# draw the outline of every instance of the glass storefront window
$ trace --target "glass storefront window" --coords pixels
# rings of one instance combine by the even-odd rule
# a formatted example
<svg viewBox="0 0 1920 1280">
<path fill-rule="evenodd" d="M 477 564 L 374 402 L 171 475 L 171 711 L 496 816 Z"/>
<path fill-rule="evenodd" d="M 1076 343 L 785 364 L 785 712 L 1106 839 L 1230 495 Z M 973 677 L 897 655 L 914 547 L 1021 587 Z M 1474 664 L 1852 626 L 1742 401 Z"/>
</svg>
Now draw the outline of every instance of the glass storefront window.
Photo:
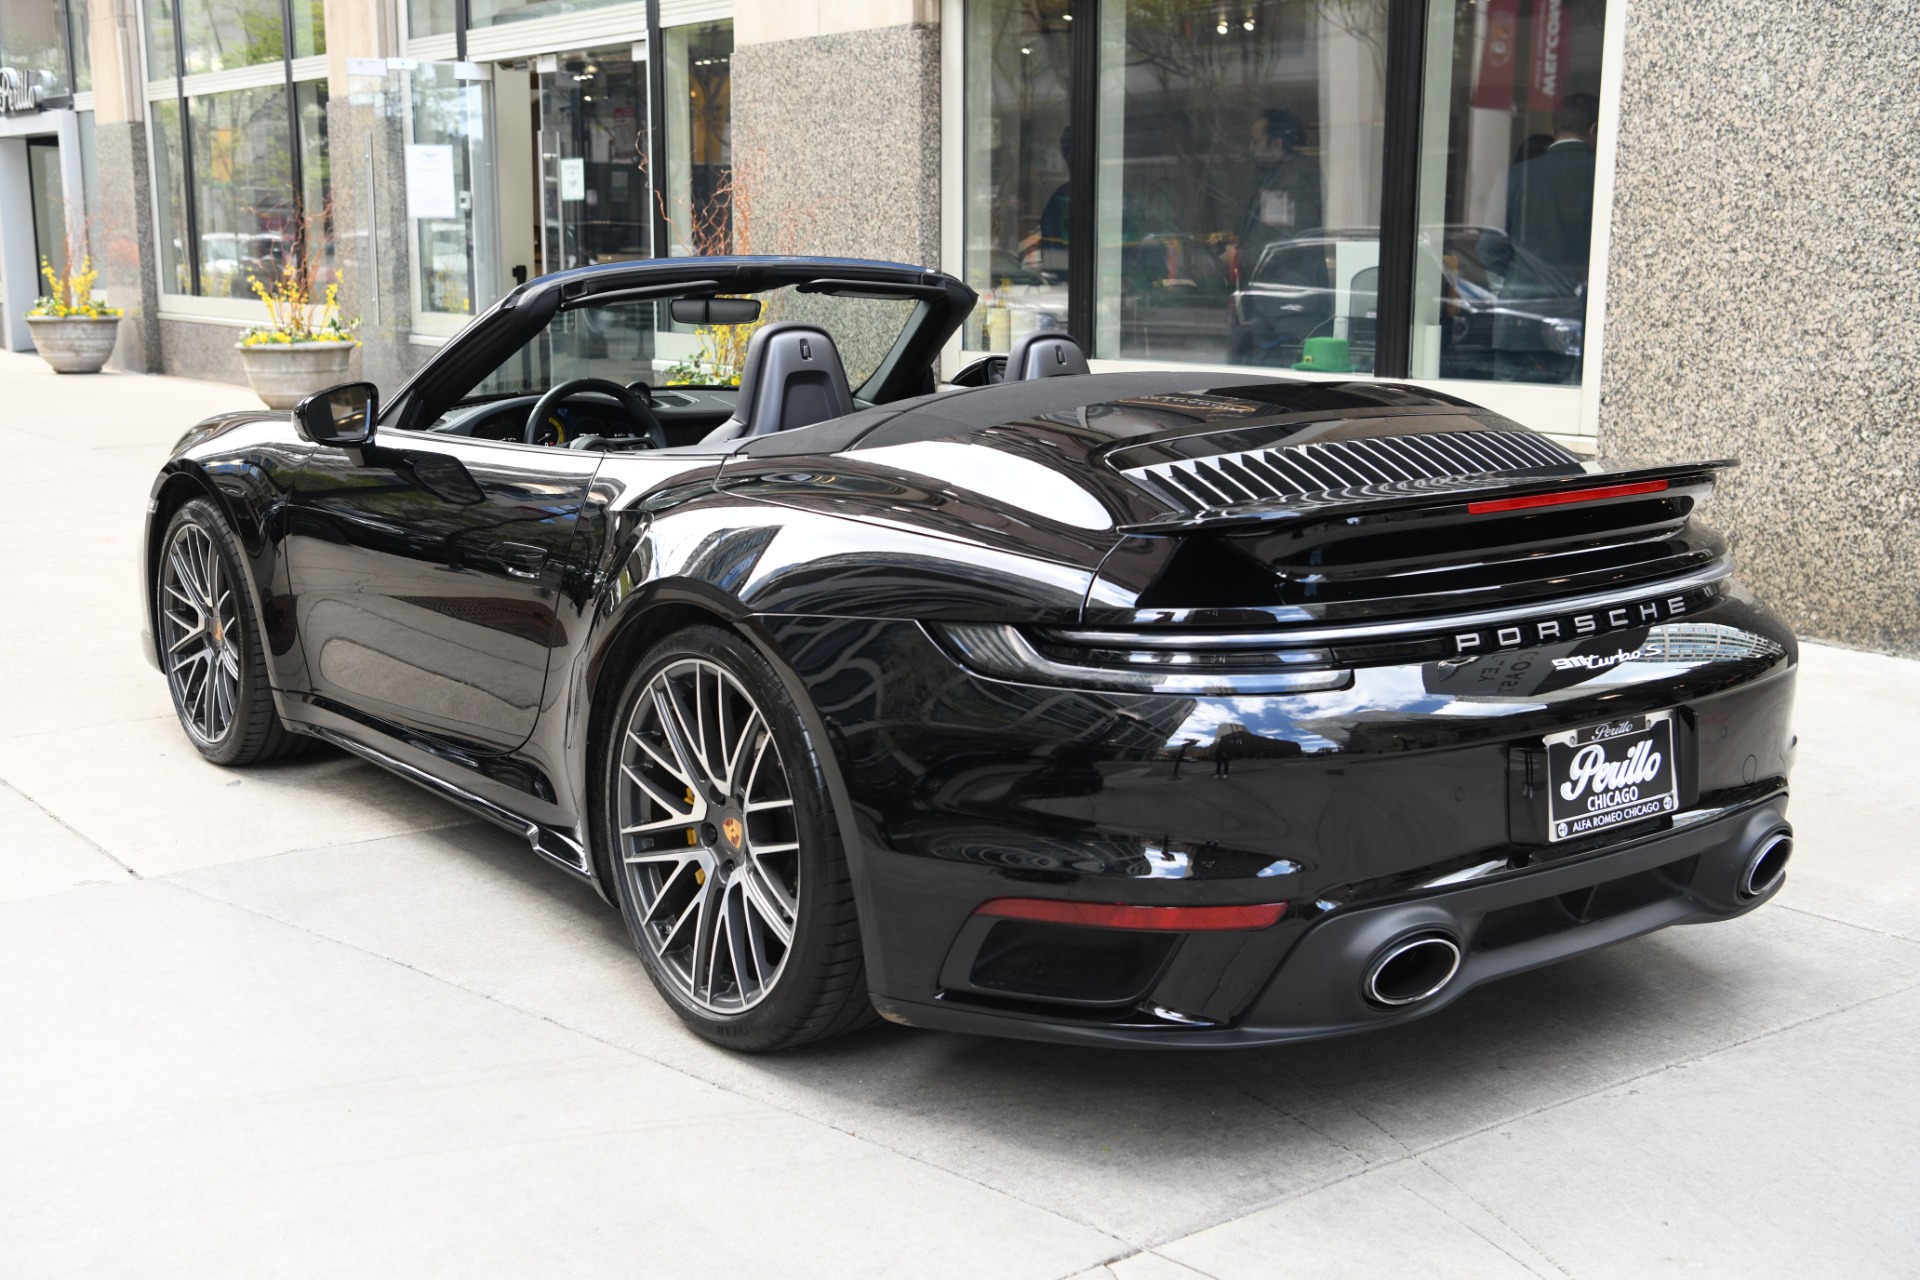
<svg viewBox="0 0 1920 1280">
<path fill-rule="evenodd" d="M 964 278 L 982 297 L 967 323 L 963 343 L 971 349 L 1005 351 L 1013 339 L 1036 329 L 1067 326 L 1067 222 L 1071 193 L 1068 179 L 1070 26 L 1065 5 L 1054 0 L 983 0 L 967 7 L 965 88 L 967 117 L 963 188 L 966 202 Z"/>
<path fill-rule="evenodd" d="M 299 58 L 322 55 L 327 53 L 324 5 L 324 0 L 292 0 L 291 7 L 293 42 L 292 57 Z"/>
<path fill-rule="evenodd" d="M 1605 0 L 1432 0 L 1429 9 L 1429 64 L 1425 106 L 1427 155 L 1422 167 L 1421 238 L 1417 257 L 1411 373 L 1415 376 L 1577 384 L 1581 379 L 1596 156 L 1595 143 Z"/>
<path fill-rule="evenodd" d="M 67 0 L 69 44 L 72 52 L 74 87 L 76 92 L 90 92 L 93 88 L 90 57 L 90 22 L 88 0 Z"/>
<path fill-rule="evenodd" d="M 1367 372 L 1373 367 L 1384 127 L 1387 0 L 1259 0 L 1222 7 L 1214 0 L 1127 0 L 1102 6 L 1099 160 L 1101 203 L 1094 354 L 1107 357 L 1184 360 Z"/>
<path fill-rule="evenodd" d="M 21 72 L 30 85 L 37 85 L 44 100 L 65 97 L 72 89 L 69 72 L 65 6 L 56 0 L 0 0 L 0 62 Z"/>
<path fill-rule="evenodd" d="M 191 265 L 187 247 L 189 232 L 183 185 L 182 133 L 180 103 L 175 99 L 164 99 L 150 103 L 154 175 L 158 196 L 158 243 L 160 264 L 159 281 L 163 292 L 186 294 L 192 293 Z"/>
<path fill-rule="evenodd" d="M 144 0 L 143 5 L 146 41 L 146 70 L 150 80 L 172 79 L 177 72 L 173 28 L 173 0 Z"/>
<path fill-rule="evenodd" d="M 202 297 L 251 298 L 250 274 L 265 281 L 277 273 L 295 250 L 302 215 L 293 189 L 286 92 L 281 85 L 193 97 L 188 106 L 194 164 L 194 199 Z"/>
<path fill-rule="evenodd" d="M 283 18 L 279 0 L 176 0 L 185 58 L 183 74 L 193 75 L 280 61 L 285 57 Z"/>
<path fill-rule="evenodd" d="M 647 67 L 631 59 L 629 46 L 558 55 L 555 71 L 539 75 L 540 152 L 552 158 L 544 165 L 543 268 L 547 271 L 651 256 L 652 214 L 647 182 Z"/>
<path fill-rule="evenodd" d="M 738 220 L 752 217 L 751 209 L 734 207 L 732 181 L 730 66 L 733 47 L 733 25 L 730 21 L 677 27 L 666 30 L 664 57 L 667 149 L 664 197 L 671 254 L 722 254 L 735 251 L 741 240 L 752 242 L 751 229 L 740 226 Z"/>
<path fill-rule="evenodd" d="M 408 0 L 406 7 L 409 37 L 416 39 L 453 33 L 456 22 L 456 6 L 453 0 Z"/>
<path fill-rule="evenodd" d="M 451 165 L 453 202 L 450 214 L 412 217 L 415 324 L 424 330 L 449 331 L 443 318 L 438 324 L 422 317 L 465 317 L 475 313 L 478 304 L 498 294 L 496 262 L 498 234 L 494 224 L 491 138 L 485 84 L 456 79 L 452 63 L 428 63 L 407 74 L 408 139 L 411 148 L 444 148 Z"/>
<path fill-rule="evenodd" d="M 300 150 L 303 216 L 309 251 L 316 256 L 317 283 L 332 282 L 336 250 L 331 201 L 327 116 L 328 88 L 326 81 L 299 82 L 295 87 L 295 114 Z"/>
<path fill-rule="evenodd" d="M 530 21 L 599 8 L 612 4 L 626 3 L 630 0 L 470 0 L 470 27 L 478 28 L 514 22 Z M 446 29 L 452 30 L 450 21 Z"/>
</svg>

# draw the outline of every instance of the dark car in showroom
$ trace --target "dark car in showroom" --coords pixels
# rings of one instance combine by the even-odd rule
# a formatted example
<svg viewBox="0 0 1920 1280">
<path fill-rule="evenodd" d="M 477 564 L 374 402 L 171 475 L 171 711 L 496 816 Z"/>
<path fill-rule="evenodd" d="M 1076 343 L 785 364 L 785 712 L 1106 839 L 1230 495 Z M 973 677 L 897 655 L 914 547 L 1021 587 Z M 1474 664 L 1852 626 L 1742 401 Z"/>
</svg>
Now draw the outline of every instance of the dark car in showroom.
<svg viewBox="0 0 1920 1280">
<path fill-rule="evenodd" d="M 1778 892 L 1792 847 L 1786 808 L 1796 641 L 1735 579 L 1725 542 L 1694 517 L 1726 461 L 1609 468 L 1461 399 L 1400 385 L 1184 370 L 1092 374 L 1070 337 L 1039 332 L 942 390 L 932 368 L 976 299 L 957 279 L 909 266 L 822 258 L 682 258 L 584 268 L 518 286 L 390 396 L 356 383 L 313 396 L 293 414 L 229 413 L 190 429 L 156 478 L 146 520 L 146 639 L 191 741 L 210 761 L 235 766 L 278 758 L 315 738 L 368 759 L 511 831 L 619 909 L 657 989 L 695 1032 L 741 1050 L 790 1046 L 874 1021 L 1044 1039 L 1152 1046 L 1250 1046 L 1383 1027 L 1431 1013 L 1486 982 L 1665 927 L 1740 916 Z M 661 371 L 749 331 L 739 385 L 656 386 Z"/>
<path fill-rule="evenodd" d="M 1422 245 L 1424 273 L 1438 292 L 1438 377 L 1577 384 L 1584 350 L 1585 289 L 1496 229 L 1458 225 L 1445 228 L 1437 249 Z M 1374 361 L 1378 286 L 1378 230 L 1321 231 L 1268 245 L 1230 300 L 1228 351 L 1234 363 L 1286 367 L 1300 360 L 1305 342 L 1314 336 L 1346 339 L 1353 370 L 1371 370 Z"/>
</svg>

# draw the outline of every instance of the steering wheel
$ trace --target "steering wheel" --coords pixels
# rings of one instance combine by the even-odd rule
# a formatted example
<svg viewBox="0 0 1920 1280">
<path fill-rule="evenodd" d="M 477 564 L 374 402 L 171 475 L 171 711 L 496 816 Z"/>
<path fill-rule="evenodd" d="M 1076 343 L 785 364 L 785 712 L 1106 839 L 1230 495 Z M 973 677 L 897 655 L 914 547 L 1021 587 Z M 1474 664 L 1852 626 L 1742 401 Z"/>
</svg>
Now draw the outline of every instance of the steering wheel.
<svg viewBox="0 0 1920 1280">
<path fill-rule="evenodd" d="M 545 393 L 532 409 L 525 425 L 523 439 L 527 444 L 539 444 L 549 416 L 568 398 L 586 392 L 597 392 L 616 399 L 629 416 L 639 425 L 652 448 L 666 448 L 667 442 L 663 428 L 643 394 L 617 382 L 598 378 L 577 378 L 558 384 Z"/>
</svg>

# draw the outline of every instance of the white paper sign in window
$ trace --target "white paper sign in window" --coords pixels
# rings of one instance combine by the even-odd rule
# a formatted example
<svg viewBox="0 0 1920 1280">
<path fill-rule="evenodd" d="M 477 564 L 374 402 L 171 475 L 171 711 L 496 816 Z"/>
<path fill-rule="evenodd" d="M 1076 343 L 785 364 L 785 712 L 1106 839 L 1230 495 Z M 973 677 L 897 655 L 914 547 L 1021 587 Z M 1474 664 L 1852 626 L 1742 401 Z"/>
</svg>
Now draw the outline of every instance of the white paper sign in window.
<svg viewBox="0 0 1920 1280">
<path fill-rule="evenodd" d="M 585 199 L 586 189 L 584 167 L 585 161 L 583 157 L 559 159 L 559 177 L 560 199 L 564 201 L 578 201 Z"/>
<path fill-rule="evenodd" d="M 452 219 L 460 216 L 456 191 L 453 148 L 449 144 L 408 144 L 405 149 L 405 171 L 409 217 L 422 220 Z"/>
</svg>

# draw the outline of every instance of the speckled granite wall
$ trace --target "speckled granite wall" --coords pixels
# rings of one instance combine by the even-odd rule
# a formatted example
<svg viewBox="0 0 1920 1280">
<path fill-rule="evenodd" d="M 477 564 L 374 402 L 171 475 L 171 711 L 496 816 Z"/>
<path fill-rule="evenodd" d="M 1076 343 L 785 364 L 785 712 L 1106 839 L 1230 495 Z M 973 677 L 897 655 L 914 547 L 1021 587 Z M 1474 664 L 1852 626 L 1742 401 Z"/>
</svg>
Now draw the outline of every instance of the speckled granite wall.
<svg viewBox="0 0 1920 1280">
<path fill-rule="evenodd" d="M 1920 311 L 1920 8 L 1909 0 L 1787 4 L 1777 0 L 1634 0 L 1628 9 L 1617 179 L 1613 210 L 1600 424 L 1601 452 L 1627 460 L 1736 456 L 1744 462 L 1714 501 L 1710 519 L 1731 536 L 1745 578 L 1810 637 L 1920 656 Z"/>
<path fill-rule="evenodd" d="M 100 273 L 100 285 L 124 312 L 110 364 L 115 368 L 141 373 L 157 371 L 161 357 L 157 278 L 150 266 L 156 251 L 145 124 L 122 121 L 95 125 L 97 171 L 104 175 L 124 175 L 124 180 L 101 181 L 97 208 L 89 211 L 95 219 L 93 235 Z"/>
<path fill-rule="evenodd" d="M 928 25 L 902 24 L 876 29 L 738 46 L 732 60 L 733 149 L 742 180 L 751 183 L 757 226 L 792 243 L 767 243 L 768 235 L 757 236 L 756 251 L 788 251 L 879 258 L 929 266 L 939 264 L 939 29 Z"/>
</svg>

